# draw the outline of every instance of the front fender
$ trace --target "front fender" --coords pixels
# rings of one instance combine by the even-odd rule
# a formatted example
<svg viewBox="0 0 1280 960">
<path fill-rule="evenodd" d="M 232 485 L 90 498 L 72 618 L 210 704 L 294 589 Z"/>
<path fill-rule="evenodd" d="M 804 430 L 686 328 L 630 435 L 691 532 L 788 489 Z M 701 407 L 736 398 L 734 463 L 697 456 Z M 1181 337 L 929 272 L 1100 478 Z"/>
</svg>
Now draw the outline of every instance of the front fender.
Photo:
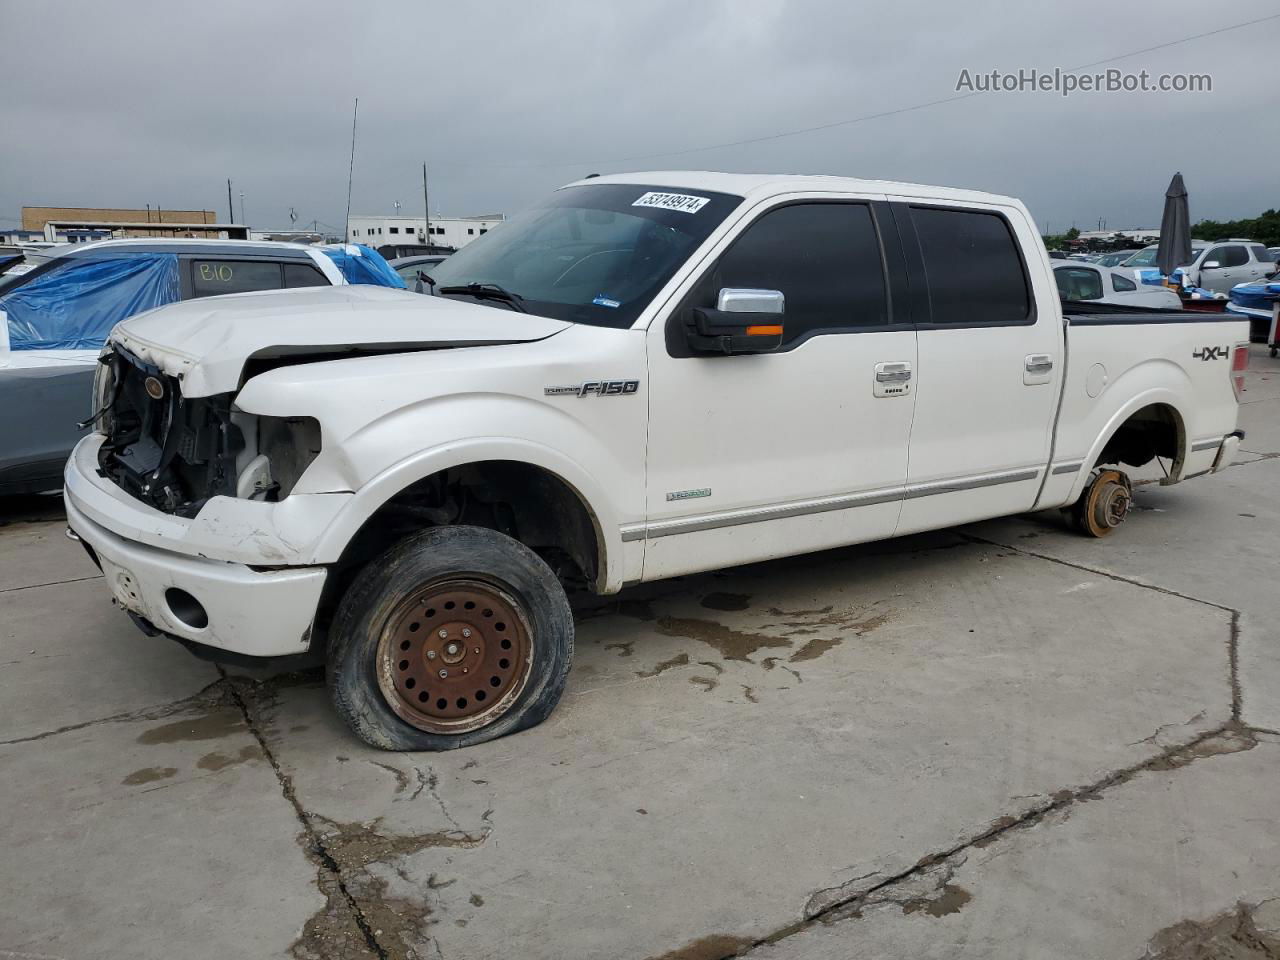
<svg viewBox="0 0 1280 960">
<path fill-rule="evenodd" d="M 620 531 L 623 521 L 614 503 L 607 497 L 604 489 L 585 466 L 558 450 L 539 443 L 511 437 L 493 436 L 447 442 L 415 453 L 387 467 L 361 485 L 322 534 L 317 545 L 317 561 L 327 563 L 335 562 L 352 538 L 378 509 L 398 493 L 418 481 L 441 471 L 478 462 L 500 460 L 523 462 L 544 469 L 560 478 L 578 495 L 593 520 L 601 562 L 600 593 L 615 592 L 629 577 Z"/>
</svg>

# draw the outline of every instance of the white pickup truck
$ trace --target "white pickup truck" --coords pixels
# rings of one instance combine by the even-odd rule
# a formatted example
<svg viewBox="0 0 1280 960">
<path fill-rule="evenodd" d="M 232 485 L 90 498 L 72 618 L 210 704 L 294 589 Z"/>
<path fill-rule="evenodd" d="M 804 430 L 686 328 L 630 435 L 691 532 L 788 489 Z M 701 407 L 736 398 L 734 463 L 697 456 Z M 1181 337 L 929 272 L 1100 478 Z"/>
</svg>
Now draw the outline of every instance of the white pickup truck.
<svg viewBox="0 0 1280 960">
<path fill-rule="evenodd" d="M 1121 466 L 1161 460 L 1170 483 L 1224 467 L 1238 446 L 1237 405 L 1248 355 L 1245 319 L 1072 303 L 1065 319 L 1049 260 L 1029 214 L 1018 200 L 967 191 L 878 181 L 684 172 L 586 178 L 476 241 L 432 271 L 433 296 L 357 286 L 250 294 L 173 305 L 125 321 L 113 332 L 96 381 L 97 431 L 79 443 L 64 474 L 69 529 L 100 565 L 111 593 L 140 626 L 217 657 L 324 653 L 335 706 L 363 740 L 388 750 L 444 749 L 483 741 L 539 723 L 559 700 L 571 664 L 574 629 L 565 587 L 615 593 L 630 584 L 1045 508 L 1065 508 L 1085 532 L 1100 537 L 1123 521 L 1131 493 Z"/>
</svg>

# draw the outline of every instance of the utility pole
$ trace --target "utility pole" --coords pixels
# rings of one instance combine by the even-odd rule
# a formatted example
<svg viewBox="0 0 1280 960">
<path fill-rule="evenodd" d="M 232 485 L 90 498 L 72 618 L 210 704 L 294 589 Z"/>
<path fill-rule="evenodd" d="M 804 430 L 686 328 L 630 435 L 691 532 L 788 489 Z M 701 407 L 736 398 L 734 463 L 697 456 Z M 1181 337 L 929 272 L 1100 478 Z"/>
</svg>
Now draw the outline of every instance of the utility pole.
<svg viewBox="0 0 1280 960">
<path fill-rule="evenodd" d="M 427 165 L 424 161 L 423 166 L 423 182 L 426 244 L 430 247 L 432 242 L 431 233 L 428 190 Z"/>
<path fill-rule="evenodd" d="M 234 209 L 232 199 L 232 182 L 230 178 L 228 178 L 227 183 L 228 205 L 228 222 L 233 223 L 235 222 Z"/>
<path fill-rule="evenodd" d="M 241 223 L 247 225 L 245 214 L 245 195 L 242 190 L 239 195 L 240 199 L 241 213 Z"/>
</svg>

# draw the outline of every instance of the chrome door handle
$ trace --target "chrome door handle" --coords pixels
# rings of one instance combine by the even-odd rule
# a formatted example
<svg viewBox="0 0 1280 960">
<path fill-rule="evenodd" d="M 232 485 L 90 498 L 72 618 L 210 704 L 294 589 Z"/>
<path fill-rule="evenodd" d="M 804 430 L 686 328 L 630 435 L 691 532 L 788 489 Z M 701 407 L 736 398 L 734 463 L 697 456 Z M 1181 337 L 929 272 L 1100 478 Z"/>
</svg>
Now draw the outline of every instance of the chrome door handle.
<svg viewBox="0 0 1280 960">
<path fill-rule="evenodd" d="M 905 382 L 910 380 L 912 376 L 910 364 L 906 362 L 883 362 L 875 365 L 875 377 L 877 382 L 884 383 Z"/>
<path fill-rule="evenodd" d="M 1053 369 L 1053 358 L 1049 355 L 1041 354 L 1039 355 L 1028 355 L 1025 359 L 1025 370 L 1029 373 L 1044 373 Z"/>
</svg>

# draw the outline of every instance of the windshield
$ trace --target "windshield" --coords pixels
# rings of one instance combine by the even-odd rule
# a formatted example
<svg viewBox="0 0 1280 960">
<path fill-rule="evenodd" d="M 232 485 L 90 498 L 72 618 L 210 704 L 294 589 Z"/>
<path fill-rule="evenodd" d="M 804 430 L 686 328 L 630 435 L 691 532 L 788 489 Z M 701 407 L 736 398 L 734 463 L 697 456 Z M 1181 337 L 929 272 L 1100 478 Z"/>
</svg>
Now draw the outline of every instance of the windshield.
<svg viewBox="0 0 1280 960">
<path fill-rule="evenodd" d="M 492 229 L 429 271 L 437 290 L 471 284 L 492 284 L 519 298 L 520 305 L 530 313 L 571 322 L 621 328 L 628 328 L 664 283 L 741 201 L 740 197 L 702 190 L 615 184 L 588 184 L 559 190 L 546 203 Z M 482 301 L 500 307 L 500 300 Z"/>
<path fill-rule="evenodd" d="M 1142 250 L 1125 261 L 1123 267 L 1155 267 L 1158 250 L 1158 245 L 1153 245 Z M 1192 244 L 1192 261 L 1205 249 L 1205 245 Z"/>
</svg>

